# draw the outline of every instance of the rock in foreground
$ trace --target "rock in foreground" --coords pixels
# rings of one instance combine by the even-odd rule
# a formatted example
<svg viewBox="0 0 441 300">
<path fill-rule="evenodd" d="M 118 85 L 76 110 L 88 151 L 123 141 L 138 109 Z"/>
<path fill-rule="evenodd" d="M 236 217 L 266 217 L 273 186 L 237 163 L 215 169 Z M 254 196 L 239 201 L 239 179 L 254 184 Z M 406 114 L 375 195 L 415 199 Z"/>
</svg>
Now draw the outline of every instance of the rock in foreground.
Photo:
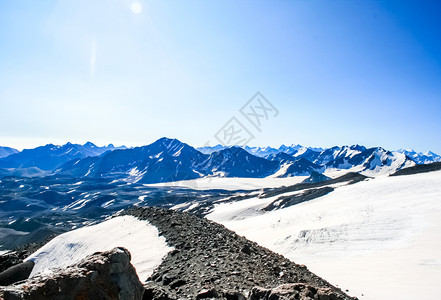
<svg viewBox="0 0 441 300">
<path fill-rule="evenodd" d="M 109 251 L 96 253 L 87 257 L 76 264 L 64 269 L 57 270 L 49 274 L 41 274 L 34 277 L 11 286 L 5 287 L 0 290 L 0 299 L 33 299 L 37 300 L 50 299 L 60 300 L 69 299 L 141 299 L 144 291 L 144 288 L 139 280 L 134 267 L 130 264 L 131 257 L 129 251 L 123 248 L 115 248 Z"/>
</svg>

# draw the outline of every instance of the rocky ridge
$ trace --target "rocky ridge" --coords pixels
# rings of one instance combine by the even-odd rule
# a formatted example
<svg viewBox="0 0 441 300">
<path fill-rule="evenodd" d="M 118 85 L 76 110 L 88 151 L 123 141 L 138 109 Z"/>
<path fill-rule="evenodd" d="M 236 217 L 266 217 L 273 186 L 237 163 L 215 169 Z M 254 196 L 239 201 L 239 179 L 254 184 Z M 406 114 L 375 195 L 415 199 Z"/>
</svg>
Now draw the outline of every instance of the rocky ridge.
<svg viewBox="0 0 441 300">
<path fill-rule="evenodd" d="M 253 288 L 266 289 L 273 289 L 283 284 L 300 284 L 304 286 L 301 290 L 307 289 L 315 292 L 306 293 L 307 297 L 300 296 L 291 299 L 353 299 L 321 278 L 312 273 L 303 265 L 296 264 L 285 258 L 238 235 L 221 225 L 194 215 L 165 209 L 150 208 L 133 208 L 123 213 L 146 220 L 158 228 L 160 234 L 166 238 L 168 244 L 176 248 L 166 256 L 162 263 L 149 278 L 140 280 L 144 282 L 146 289 L 143 299 L 197 299 L 212 298 L 233 300 L 250 298 L 253 294 Z M 323 298 L 317 291 L 322 289 Z"/>
<path fill-rule="evenodd" d="M 2 283 L 8 286 L 0 287 L 0 299 L 134 299 L 157 300 L 198 299 L 254 300 L 260 299 L 277 300 L 291 299 L 312 300 L 345 300 L 354 299 L 311 272 L 303 265 L 299 265 L 227 229 L 221 225 L 195 215 L 161 208 L 147 207 L 134 207 L 117 215 L 133 215 L 157 227 L 160 234 L 165 237 L 168 244 L 174 248 L 148 278 L 138 278 L 135 269 L 130 263 L 130 254 L 125 248 L 116 248 L 110 251 L 96 253 L 69 267 L 42 274 L 26 279 L 33 265 L 32 261 L 26 261 L 0 273 L 7 280 Z M 17 276 L 27 275 L 17 281 Z"/>
</svg>

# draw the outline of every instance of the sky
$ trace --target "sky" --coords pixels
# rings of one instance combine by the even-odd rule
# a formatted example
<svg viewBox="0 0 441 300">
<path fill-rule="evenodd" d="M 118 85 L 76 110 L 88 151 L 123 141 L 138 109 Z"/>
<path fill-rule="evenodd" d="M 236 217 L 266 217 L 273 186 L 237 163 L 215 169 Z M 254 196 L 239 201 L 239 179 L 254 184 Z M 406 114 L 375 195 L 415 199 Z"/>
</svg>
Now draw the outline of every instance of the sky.
<svg viewBox="0 0 441 300">
<path fill-rule="evenodd" d="M 50 143 L 56 144 L 93 142 L 99 145 L 110 144 L 132 146 L 148 144 L 163 136 L 175 138 L 194 146 L 219 144 L 218 135 L 234 117 L 253 138 L 246 142 L 251 145 L 272 146 L 296 144 L 321 147 L 356 144 L 384 147 L 388 149 L 410 148 L 424 152 L 430 150 L 441 154 L 441 2 L 436 0 L 414 1 L 300 0 L 286 1 L 240 1 L 216 0 L 204 1 L 90 0 L 0 1 L 0 145 L 22 149 Z M 257 128 L 241 112 L 242 107 L 250 108 L 250 99 L 259 91 L 273 108 Z"/>
</svg>

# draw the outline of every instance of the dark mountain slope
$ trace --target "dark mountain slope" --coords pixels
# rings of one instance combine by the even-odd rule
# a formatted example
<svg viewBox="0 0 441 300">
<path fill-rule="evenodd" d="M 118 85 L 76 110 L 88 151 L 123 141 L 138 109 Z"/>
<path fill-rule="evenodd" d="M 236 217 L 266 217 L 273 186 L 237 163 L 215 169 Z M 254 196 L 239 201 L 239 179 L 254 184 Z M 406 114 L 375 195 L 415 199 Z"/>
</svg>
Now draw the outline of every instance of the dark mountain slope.
<svg viewBox="0 0 441 300">
<path fill-rule="evenodd" d="M 270 161 L 263 158 L 252 155 L 240 147 L 231 147 L 211 154 L 198 169 L 207 174 L 213 174 L 217 172 L 222 172 L 229 177 L 265 177 L 274 173 L 279 167 L 279 163 L 275 161 Z"/>
<path fill-rule="evenodd" d="M 208 156 L 198 151 L 192 147 L 175 139 L 162 138 L 147 146 L 138 147 L 131 149 L 118 150 L 107 153 L 99 157 L 88 158 L 71 161 L 60 167 L 56 172 L 78 176 L 94 177 L 98 178 L 102 177 L 119 179 L 128 177 L 136 182 L 149 183 L 198 178 L 201 176 L 192 169 L 202 163 Z"/>
<path fill-rule="evenodd" d="M 19 151 L 13 148 L 9 147 L 4 147 L 0 146 L 0 158 L 2 158 L 8 156 L 12 154 L 18 153 Z"/>
<path fill-rule="evenodd" d="M 408 175 L 423 173 L 429 172 L 440 171 L 441 169 L 441 162 L 436 162 L 434 163 L 422 165 L 418 165 L 411 167 L 406 168 L 399 170 L 393 174 L 389 175 L 391 176 L 395 176 Z"/>
</svg>

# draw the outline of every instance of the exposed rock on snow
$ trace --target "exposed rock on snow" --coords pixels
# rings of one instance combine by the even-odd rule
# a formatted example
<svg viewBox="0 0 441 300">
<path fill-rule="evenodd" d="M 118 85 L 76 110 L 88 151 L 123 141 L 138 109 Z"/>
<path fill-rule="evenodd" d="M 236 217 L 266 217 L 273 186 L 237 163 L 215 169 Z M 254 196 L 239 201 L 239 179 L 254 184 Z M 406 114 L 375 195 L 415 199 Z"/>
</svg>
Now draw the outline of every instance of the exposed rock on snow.
<svg viewBox="0 0 441 300">
<path fill-rule="evenodd" d="M 0 291 L 0 298 L 10 299 L 129 299 L 162 300 L 185 299 L 204 299 L 241 300 L 250 299 L 250 291 L 254 291 L 254 300 L 258 295 L 258 291 L 270 290 L 282 284 L 295 284 L 293 290 L 284 290 L 284 295 L 293 299 L 300 295 L 306 295 L 303 299 L 318 299 L 319 291 L 324 289 L 336 297 L 327 299 L 352 299 L 340 290 L 309 271 L 305 266 L 296 264 L 228 230 L 221 225 L 190 214 L 158 208 L 132 208 L 123 215 L 96 225 L 73 231 L 59 236 L 37 251 L 31 258 L 41 270 L 25 281 L 4 287 Z M 144 244 L 149 247 L 158 237 L 158 233 L 173 247 L 162 262 L 154 271 L 143 287 L 139 280 L 135 269 L 130 263 L 131 256 L 128 250 L 118 247 L 106 252 L 93 254 L 63 269 L 53 267 L 62 260 L 74 261 L 78 257 L 91 250 L 88 238 L 93 238 L 97 247 L 104 247 L 109 234 L 120 238 L 119 231 L 126 231 L 126 238 L 120 242 L 131 245 L 126 240 L 130 239 L 137 245 Z M 131 228 L 139 223 L 155 227 L 156 235 L 143 238 L 129 232 Z M 138 261 L 144 259 L 155 253 L 143 248 L 142 254 L 138 252 Z M 130 226 L 120 224 L 124 219 Z M 65 245 L 71 245 L 70 251 Z M 25 263 L 33 263 L 29 259 Z M 304 298 L 311 294 L 312 298 Z"/>
<path fill-rule="evenodd" d="M 400 170 L 390 175 L 393 176 L 409 175 L 437 171 L 441 170 L 441 162 L 436 162 L 434 163 L 428 164 L 418 165 L 411 167 L 405 168 Z"/>
<path fill-rule="evenodd" d="M 437 298 L 441 290 L 439 283 L 439 275 L 441 271 L 441 242 L 440 238 L 441 226 L 441 171 L 405 176 L 381 177 L 362 181 L 354 184 L 337 186 L 333 192 L 319 198 L 286 208 L 257 214 L 256 202 L 266 200 L 256 198 L 217 205 L 207 217 L 264 246 L 297 262 L 305 264 L 312 270 L 332 282 L 350 290 L 350 293 L 366 300 L 387 299 L 426 299 Z M 280 193 L 293 190 L 294 188 L 274 189 Z M 407 289 L 408 285 L 423 287 L 425 289 Z"/>
<path fill-rule="evenodd" d="M 175 250 L 171 251 L 147 281 L 147 293 L 144 299 L 180 299 L 185 298 L 198 299 L 213 298 L 233 300 L 244 299 L 254 287 L 259 286 L 266 288 L 273 288 L 279 285 L 289 283 L 303 283 L 317 288 L 328 288 L 342 299 L 352 299 L 341 291 L 311 272 L 304 266 L 298 265 L 280 255 L 274 253 L 238 235 L 221 225 L 193 215 L 170 210 L 155 208 L 135 208 L 124 212 L 145 220 L 157 227 L 160 233 Z"/>
<path fill-rule="evenodd" d="M 335 190 L 334 188 L 328 186 L 314 189 L 309 189 L 303 192 L 288 196 L 282 196 L 278 198 L 263 209 L 263 210 L 268 211 L 283 208 L 289 207 L 303 202 L 309 201 L 314 199 L 325 195 Z"/>
<path fill-rule="evenodd" d="M 33 300 L 53 299 L 141 299 L 144 289 L 138 277 L 134 268 L 130 263 L 131 256 L 127 249 L 121 248 L 115 248 L 109 251 L 100 253 L 96 253 L 87 257 L 76 264 L 64 269 L 60 269 L 51 274 L 41 274 L 18 284 L 6 287 L 0 290 L 0 298 L 9 299 L 35 299 Z"/>
<path fill-rule="evenodd" d="M 332 179 L 324 175 L 317 172 L 312 172 L 310 176 L 301 182 L 304 183 L 316 183 Z"/>
</svg>

